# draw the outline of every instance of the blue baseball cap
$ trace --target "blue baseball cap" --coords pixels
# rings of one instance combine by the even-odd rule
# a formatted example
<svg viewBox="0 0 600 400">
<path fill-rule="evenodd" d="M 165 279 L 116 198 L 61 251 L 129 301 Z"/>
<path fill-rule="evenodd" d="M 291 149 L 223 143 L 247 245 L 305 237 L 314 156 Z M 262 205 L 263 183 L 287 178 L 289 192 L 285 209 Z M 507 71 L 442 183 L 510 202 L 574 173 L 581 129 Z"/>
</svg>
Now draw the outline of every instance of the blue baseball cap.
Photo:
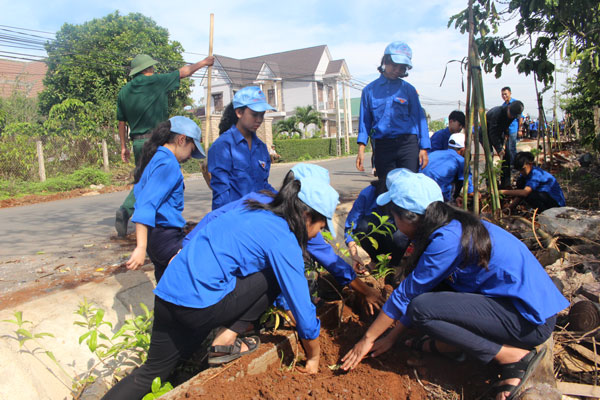
<svg viewBox="0 0 600 400">
<path fill-rule="evenodd" d="M 327 218 L 327 226 L 333 237 L 336 237 L 334 225 L 332 221 L 336 208 L 339 203 L 339 194 L 328 184 L 318 177 L 307 177 L 300 180 L 301 187 L 298 196 L 301 201 L 322 215 Z"/>
<path fill-rule="evenodd" d="M 405 176 L 409 174 L 414 173 L 410 170 L 405 168 L 396 168 L 389 172 L 386 177 L 386 186 L 388 190 L 390 189 L 395 179 L 400 179 L 397 177 L 401 176 Z"/>
<path fill-rule="evenodd" d="M 193 139 L 195 144 L 196 148 L 192 153 L 192 157 L 198 159 L 205 158 L 205 154 L 201 142 L 201 129 L 194 121 L 187 117 L 181 116 L 175 116 L 169 119 L 171 125 L 171 132 L 172 132 L 184 135 Z"/>
<path fill-rule="evenodd" d="M 294 172 L 294 176 L 296 180 L 300 180 L 305 178 L 312 177 L 317 178 L 329 184 L 330 184 L 330 180 L 329 171 L 325 168 L 315 164 L 299 163 L 290 168 Z"/>
<path fill-rule="evenodd" d="M 263 92 L 259 87 L 255 86 L 249 86 L 243 88 L 235 93 L 233 100 L 233 105 L 234 109 L 246 106 L 254 111 L 258 112 L 262 112 L 270 110 L 275 110 L 275 108 L 269 105 Z"/>
<path fill-rule="evenodd" d="M 409 211 L 419 214 L 423 214 L 428 206 L 432 203 L 438 201 L 443 201 L 443 196 L 440 188 L 434 180 L 421 173 L 415 173 L 406 169 L 400 173 L 396 173 L 391 181 L 391 186 L 388 191 L 382 194 L 377 197 L 377 204 L 380 206 L 386 205 L 391 201 L 398 206 Z"/>
<path fill-rule="evenodd" d="M 405 43 L 401 41 L 396 41 L 389 44 L 386 48 L 384 54 L 386 55 L 390 55 L 393 62 L 399 64 L 406 64 L 408 69 L 412 69 L 412 61 L 411 63 L 412 55 L 412 51 L 410 47 Z"/>
</svg>

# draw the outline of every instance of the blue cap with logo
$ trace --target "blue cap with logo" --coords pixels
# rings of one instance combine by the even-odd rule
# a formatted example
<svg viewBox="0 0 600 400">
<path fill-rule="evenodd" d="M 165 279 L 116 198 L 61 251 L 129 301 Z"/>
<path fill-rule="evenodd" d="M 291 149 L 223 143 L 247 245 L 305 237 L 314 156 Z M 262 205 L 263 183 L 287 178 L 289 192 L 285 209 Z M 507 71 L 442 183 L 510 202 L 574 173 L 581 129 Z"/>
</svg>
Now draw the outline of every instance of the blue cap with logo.
<svg viewBox="0 0 600 400">
<path fill-rule="evenodd" d="M 332 221 L 336 208 L 339 203 L 339 194 L 328 184 L 318 177 L 309 177 L 300 179 L 301 188 L 298 194 L 299 199 L 314 210 L 326 217 L 328 228 L 334 238 L 336 236 L 334 226 Z"/>
<path fill-rule="evenodd" d="M 412 69 L 412 61 L 411 63 L 412 55 L 412 51 L 410 47 L 405 43 L 401 41 L 396 41 L 389 44 L 386 48 L 384 54 L 386 55 L 390 55 L 393 62 L 399 64 L 406 64 L 408 69 Z"/>
<path fill-rule="evenodd" d="M 184 135 L 193 139 L 195 144 L 196 148 L 192 153 L 192 157 L 198 159 L 205 158 L 205 154 L 201 142 L 201 129 L 194 121 L 187 117 L 181 116 L 175 116 L 169 119 L 171 125 L 171 132 L 172 132 Z"/>
<path fill-rule="evenodd" d="M 415 173 L 406 169 L 402 169 L 405 171 L 399 171 L 394 174 L 391 180 L 391 184 L 388 191 L 382 194 L 377 197 L 377 204 L 381 206 L 387 204 L 391 201 L 398 206 L 409 211 L 419 214 L 423 214 L 428 206 L 432 203 L 438 201 L 443 201 L 443 196 L 440 188 L 434 180 L 421 173 Z"/>
<path fill-rule="evenodd" d="M 328 184 L 330 183 L 329 171 L 325 168 L 318 165 L 312 164 L 303 163 L 299 163 L 290 168 L 294 173 L 295 180 L 299 180 L 310 177 L 318 178 Z"/>
<path fill-rule="evenodd" d="M 269 105 L 263 92 L 259 87 L 255 86 L 249 86 L 243 88 L 235 93 L 233 100 L 233 105 L 234 109 L 246 106 L 256 112 L 262 112 L 270 110 L 275 110 L 275 108 Z"/>
</svg>

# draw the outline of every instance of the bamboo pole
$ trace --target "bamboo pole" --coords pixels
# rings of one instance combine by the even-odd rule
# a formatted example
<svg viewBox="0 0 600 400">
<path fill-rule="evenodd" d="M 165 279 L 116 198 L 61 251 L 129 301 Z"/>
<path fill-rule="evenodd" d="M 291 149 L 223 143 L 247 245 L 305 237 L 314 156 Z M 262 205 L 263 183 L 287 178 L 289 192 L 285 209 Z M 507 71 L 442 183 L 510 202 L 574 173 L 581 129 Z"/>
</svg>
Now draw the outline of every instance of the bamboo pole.
<svg viewBox="0 0 600 400">
<path fill-rule="evenodd" d="M 205 111 L 206 123 L 205 127 L 204 144 L 205 153 L 208 155 L 209 141 L 212 136 L 211 123 L 211 107 L 212 85 L 212 65 L 208 67 L 207 74 L 207 89 Z M 214 20 L 214 14 L 210 13 L 209 47 L 208 55 L 209 57 L 213 55 Z M 207 160 L 203 160 L 201 164 L 201 168 L 203 176 L 209 188 L 210 188 L 211 175 L 208 171 Z"/>
<path fill-rule="evenodd" d="M 463 209 L 468 211 L 468 190 L 465 190 L 464 186 L 464 182 L 468 182 L 468 177 L 469 167 L 471 163 L 471 146 L 472 136 L 477 136 L 472 134 L 473 108 L 470 103 L 471 101 L 472 78 L 470 57 L 467 57 L 467 89 L 465 111 L 466 120 L 465 133 L 466 137 L 465 144 L 465 152 L 464 156 L 465 160 L 463 174 L 464 178 L 463 183 L 463 192 L 462 196 L 463 200 Z M 469 0 L 469 26 L 468 49 L 470 49 L 472 45 L 474 33 L 473 12 L 473 0 Z M 475 193 L 479 193 L 474 181 L 474 206 L 475 208 Z M 476 149 L 478 145 L 477 140 L 473 139 Z M 477 164 L 477 158 L 473 164 Z M 476 214 L 477 212 L 474 207 L 474 211 Z M 459 102 L 459 109 L 460 107 L 460 100 Z"/>
<path fill-rule="evenodd" d="M 480 200 L 479 179 L 480 175 L 479 166 L 480 154 L 479 131 L 479 115 L 474 112 L 477 100 L 476 96 L 474 93 L 472 96 L 473 100 L 473 104 L 471 108 L 471 115 L 473 120 L 473 124 L 476 130 L 476 134 L 474 135 L 475 151 L 475 159 L 473 171 L 473 183 L 474 187 L 473 204 L 473 211 L 477 216 L 480 212 Z"/>
</svg>

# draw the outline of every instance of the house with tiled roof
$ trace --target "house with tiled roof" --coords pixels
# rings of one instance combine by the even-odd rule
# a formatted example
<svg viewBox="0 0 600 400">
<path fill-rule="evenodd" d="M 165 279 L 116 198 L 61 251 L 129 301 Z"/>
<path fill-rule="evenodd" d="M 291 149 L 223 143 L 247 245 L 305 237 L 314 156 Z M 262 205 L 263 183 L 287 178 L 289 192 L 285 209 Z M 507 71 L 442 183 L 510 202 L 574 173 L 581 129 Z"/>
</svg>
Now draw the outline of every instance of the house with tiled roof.
<svg viewBox="0 0 600 400">
<path fill-rule="evenodd" d="M 333 136 L 337 131 L 336 115 L 337 111 L 336 90 L 338 98 L 341 98 L 341 91 L 336 89 L 340 81 L 349 79 L 350 75 L 347 64 L 344 59 L 333 60 L 326 44 L 312 47 L 240 59 L 216 54 L 212 75 L 211 87 L 211 113 L 218 114 L 231 102 L 235 92 L 243 87 L 251 85 L 260 86 L 267 97 L 269 104 L 276 108 L 276 111 L 267 113 L 265 117 L 272 117 L 274 122 L 292 115 L 296 107 L 310 105 L 322 115 L 323 129 L 328 136 Z M 206 79 L 202 84 L 206 87 Z"/>
<path fill-rule="evenodd" d="M 10 97 L 16 90 L 22 93 L 29 97 L 36 97 L 43 89 L 43 80 L 46 74 L 47 68 L 46 64 L 42 62 L 24 62 L 2 59 L 0 59 L 0 97 L 5 98 Z"/>
</svg>

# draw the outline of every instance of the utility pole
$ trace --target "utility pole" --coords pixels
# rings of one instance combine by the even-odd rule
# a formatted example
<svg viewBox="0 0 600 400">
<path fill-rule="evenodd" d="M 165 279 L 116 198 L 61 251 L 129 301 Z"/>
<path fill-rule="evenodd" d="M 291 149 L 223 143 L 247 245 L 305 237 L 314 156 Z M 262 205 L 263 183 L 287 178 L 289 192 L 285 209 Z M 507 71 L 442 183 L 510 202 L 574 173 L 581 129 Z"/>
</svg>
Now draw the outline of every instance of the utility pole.
<svg viewBox="0 0 600 400">
<path fill-rule="evenodd" d="M 341 127 L 341 119 L 340 112 L 339 97 L 338 82 L 337 77 L 334 82 L 334 92 L 336 111 L 336 155 L 341 157 L 341 131 L 340 133 Z"/>
</svg>

